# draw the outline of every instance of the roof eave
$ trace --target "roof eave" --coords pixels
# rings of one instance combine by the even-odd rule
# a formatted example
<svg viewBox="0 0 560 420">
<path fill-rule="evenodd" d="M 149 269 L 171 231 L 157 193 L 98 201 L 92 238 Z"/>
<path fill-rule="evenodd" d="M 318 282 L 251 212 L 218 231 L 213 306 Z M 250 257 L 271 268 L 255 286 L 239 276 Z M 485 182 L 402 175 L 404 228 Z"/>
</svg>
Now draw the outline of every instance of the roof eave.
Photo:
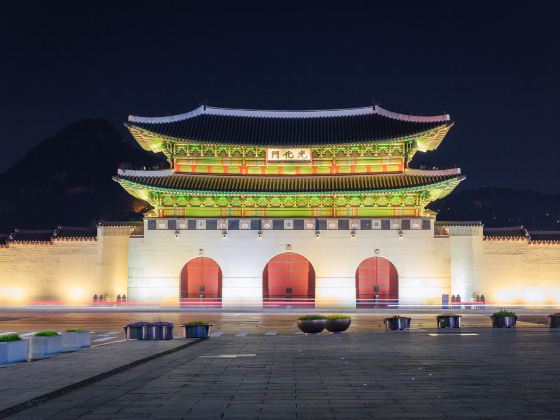
<svg viewBox="0 0 560 420">
<path fill-rule="evenodd" d="M 350 147 L 355 146 L 363 146 L 382 143 L 395 143 L 415 141 L 417 146 L 418 151 L 424 152 L 437 149 L 452 126 L 454 122 L 442 122 L 442 124 L 433 128 L 407 135 L 396 137 L 373 139 L 366 139 L 358 141 L 342 142 L 327 144 L 308 144 L 298 145 L 298 147 L 325 148 L 327 147 L 340 146 Z M 156 153 L 165 152 L 162 142 L 167 141 L 173 143 L 225 147 L 250 147 L 267 148 L 272 146 L 264 144 L 249 144 L 217 142 L 212 140 L 197 140 L 178 137 L 158 133 L 145 128 L 129 123 L 124 123 L 124 125 L 144 150 L 150 151 Z"/>
<path fill-rule="evenodd" d="M 354 195 L 358 194 L 365 195 L 378 195 L 392 193 L 410 193 L 434 190 L 435 194 L 431 194 L 431 201 L 439 199 L 446 196 L 455 189 L 458 184 L 466 178 L 463 174 L 448 179 L 424 185 L 396 188 L 365 190 L 342 190 L 320 191 L 308 191 L 304 190 L 298 191 L 223 191 L 195 190 L 164 188 L 144 185 L 116 176 L 112 179 L 117 182 L 128 192 L 137 198 L 145 201 L 149 201 L 149 191 L 168 194 L 186 194 L 214 196 L 219 195 L 273 195 L 277 196 L 282 195 L 301 195 L 306 194 L 329 195 Z"/>
</svg>

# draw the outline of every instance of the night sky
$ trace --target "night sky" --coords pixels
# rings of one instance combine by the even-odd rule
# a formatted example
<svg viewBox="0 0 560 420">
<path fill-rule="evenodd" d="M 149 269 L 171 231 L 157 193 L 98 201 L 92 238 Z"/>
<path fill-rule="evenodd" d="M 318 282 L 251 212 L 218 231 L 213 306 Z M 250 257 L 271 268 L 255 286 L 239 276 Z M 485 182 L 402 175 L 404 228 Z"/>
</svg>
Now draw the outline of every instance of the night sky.
<svg viewBox="0 0 560 420">
<path fill-rule="evenodd" d="M 126 134 L 122 126 L 128 115 L 163 115 L 190 111 L 205 100 L 212 106 L 275 109 L 308 109 L 368 106 L 372 101 L 386 108 L 403 113 L 434 114 L 449 112 L 456 123 L 437 152 L 417 155 L 412 166 L 460 166 L 468 177 L 462 188 L 494 186 L 560 193 L 558 158 L 560 154 L 558 127 L 560 39 L 555 9 L 538 9 L 536 2 L 422 2 L 285 2 L 165 2 L 93 2 L 20 2 L 18 6 L 3 4 L 0 31 L 2 62 L 0 69 L 0 125 L 2 129 L 0 172 L 6 170 L 31 147 L 70 123 L 89 117 L 107 118 Z M 555 2 L 539 3 L 551 7 Z"/>
</svg>

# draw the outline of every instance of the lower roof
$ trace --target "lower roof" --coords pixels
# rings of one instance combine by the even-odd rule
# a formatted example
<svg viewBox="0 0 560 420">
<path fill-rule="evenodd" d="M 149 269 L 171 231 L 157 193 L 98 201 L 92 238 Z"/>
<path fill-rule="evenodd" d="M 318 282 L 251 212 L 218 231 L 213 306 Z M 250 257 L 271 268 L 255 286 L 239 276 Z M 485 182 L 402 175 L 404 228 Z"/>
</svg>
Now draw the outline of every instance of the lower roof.
<svg viewBox="0 0 560 420">
<path fill-rule="evenodd" d="M 433 171 L 429 171 L 429 175 L 405 174 L 381 175 L 377 174 L 359 175 L 307 175 L 303 176 L 243 175 L 189 174 L 176 174 L 164 176 L 138 176 L 120 175 L 113 178 L 126 187 L 144 188 L 160 192 L 175 193 L 241 193 L 272 194 L 285 193 L 289 194 L 308 193 L 367 192 L 386 191 L 408 189 L 424 189 L 449 180 L 457 184 L 465 177 L 457 173 L 444 172 L 439 176 Z"/>
</svg>

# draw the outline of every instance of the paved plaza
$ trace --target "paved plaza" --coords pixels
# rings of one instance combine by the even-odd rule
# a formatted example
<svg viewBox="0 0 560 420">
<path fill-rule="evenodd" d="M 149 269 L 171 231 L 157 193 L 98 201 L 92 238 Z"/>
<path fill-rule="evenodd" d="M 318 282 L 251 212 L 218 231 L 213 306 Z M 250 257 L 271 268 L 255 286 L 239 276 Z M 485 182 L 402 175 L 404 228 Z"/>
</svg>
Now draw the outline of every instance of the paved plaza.
<svg viewBox="0 0 560 420">
<path fill-rule="evenodd" d="M 223 333 L 183 348 L 185 339 L 176 339 L 170 342 L 117 342 L 32 363 L 17 364 L 0 369 L 0 411 L 19 402 L 77 382 L 95 373 L 114 370 L 109 374 L 33 403 L 31 407 L 9 417 L 22 419 L 127 418 L 311 418 L 538 418 L 549 419 L 560 418 L 560 402 L 558 398 L 560 362 L 558 355 L 560 332 L 528 323 L 525 327 L 503 330 L 471 326 L 458 331 L 437 330 L 431 325 L 404 332 L 391 333 L 352 326 L 350 332 L 339 335 L 325 334 L 310 336 L 295 333 L 292 329 L 238 333 L 230 324 Z M 265 330 L 274 327 L 276 322 L 263 315 Z M 240 320 L 258 315 L 238 316 Z M 294 314 L 278 314 L 293 319 Z M 375 325 L 377 317 L 368 321 Z M 126 366 L 120 371 L 114 366 Z"/>
<path fill-rule="evenodd" d="M 28 336 L 45 329 L 53 329 L 61 331 L 67 328 L 81 328 L 93 331 L 92 344 L 98 344 L 121 340 L 124 338 L 122 325 L 139 320 L 152 321 L 164 320 L 173 322 L 177 326 L 187 321 L 203 319 L 213 324 L 212 331 L 217 334 L 226 336 L 240 334 L 253 335 L 276 334 L 293 334 L 299 331 L 295 322 L 298 316 L 309 312 L 321 312 L 321 310 L 295 309 L 290 311 L 280 310 L 253 312 L 219 311 L 214 310 L 184 311 L 171 310 L 165 311 L 135 309 L 115 310 L 111 308 L 89 309 L 60 309 L 8 310 L 0 311 L 0 334 L 15 332 Z M 383 318 L 396 313 L 412 317 L 412 330 L 436 327 L 435 315 L 446 311 L 430 309 L 386 309 L 349 311 L 352 317 L 351 333 L 384 331 Z M 552 310 L 520 310 L 518 328 L 535 327 L 546 328 L 548 321 L 546 314 Z M 489 316 L 494 309 L 453 311 L 462 314 L 462 323 L 464 327 L 488 327 L 490 323 Z M 333 313 L 333 310 L 325 310 L 324 313 Z"/>
</svg>

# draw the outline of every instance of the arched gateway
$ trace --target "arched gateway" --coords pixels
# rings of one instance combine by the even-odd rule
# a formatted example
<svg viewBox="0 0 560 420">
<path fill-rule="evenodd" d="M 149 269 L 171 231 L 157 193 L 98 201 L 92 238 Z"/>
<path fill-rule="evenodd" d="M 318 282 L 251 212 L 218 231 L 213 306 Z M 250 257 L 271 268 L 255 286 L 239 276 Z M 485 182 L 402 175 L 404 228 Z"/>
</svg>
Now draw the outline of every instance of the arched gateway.
<svg viewBox="0 0 560 420">
<path fill-rule="evenodd" d="M 372 257 L 363 261 L 357 268 L 355 277 L 356 281 L 356 303 L 357 307 L 385 307 L 389 305 L 398 303 L 398 274 L 394 265 L 387 259 L 380 257 Z"/>
<path fill-rule="evenodd" d="M 272 258 L 265 267 L 263 273 L 263 306 L 279 306 L 290 305 L 309 306 L 313 307 L 315 298 L 315 272 L 313 267 L 309 261 L 304 257 L 298 254 L 289 252 L 278 255 Z"/>
<path fill-rule="evenodd" d="M 222 296 L 222 271 L 218 264 L 212 259 L 205 257 L 197 257 L 187 262 L 183 268 L 181 273 L 180 296 L 180 301 L 181 305 L 221 306 Z"/>
</svg>

